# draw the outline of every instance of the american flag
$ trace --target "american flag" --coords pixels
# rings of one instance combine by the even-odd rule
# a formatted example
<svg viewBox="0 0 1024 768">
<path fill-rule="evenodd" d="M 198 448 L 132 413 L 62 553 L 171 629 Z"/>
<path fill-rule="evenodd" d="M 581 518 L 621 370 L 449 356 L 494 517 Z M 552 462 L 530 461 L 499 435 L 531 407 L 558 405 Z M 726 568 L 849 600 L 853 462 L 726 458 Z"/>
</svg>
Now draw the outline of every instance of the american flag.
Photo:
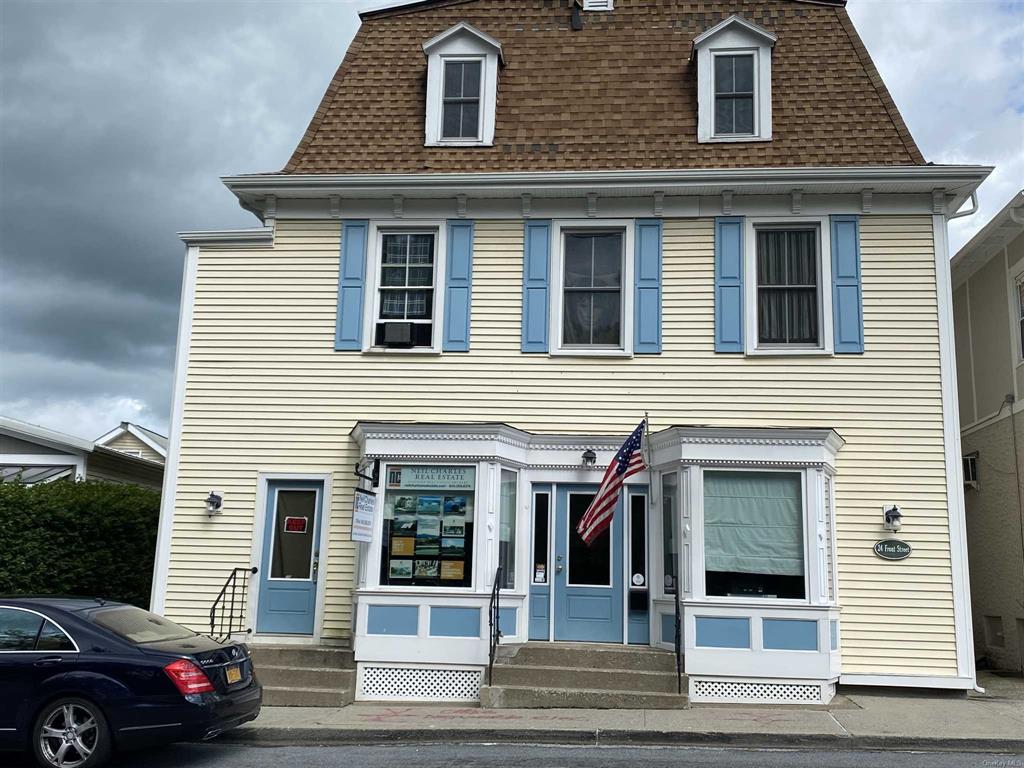
<svg viewBox="0 0 1024 768">
<path fill-rule="evenodd" d="M 645 466 L 640 449 L 646 418 L 637 427 L 620 448 L 606 470 L 599 488 L 593 500 L 581 519 L 576 531 L 588 546 L 610 526 L 621 488 L 626 478 L 643 470 Z"/>
</svg>

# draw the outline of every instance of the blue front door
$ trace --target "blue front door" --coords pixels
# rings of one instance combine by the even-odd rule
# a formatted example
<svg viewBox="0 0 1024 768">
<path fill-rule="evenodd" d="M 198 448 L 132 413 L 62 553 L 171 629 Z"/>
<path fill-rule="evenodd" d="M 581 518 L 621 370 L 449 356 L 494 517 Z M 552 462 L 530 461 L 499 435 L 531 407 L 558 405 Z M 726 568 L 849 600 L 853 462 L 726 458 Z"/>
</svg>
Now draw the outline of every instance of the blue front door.
<svg viewBox="0 0 1024 768">
<path fill-rule="evenodd" d="M 256 633 L 312 635 L 314 631 L 319 563 L 319 546 L 322 511 L 323 484 L 319 482 L 278 481 L 268 483 L 266 518 L 264 529 L 263 553 L 259 575 L 259 589 Z"/>
<path fill-rule="evenodd" d="M 556 492 L 556 530 L 554 552 L 554 640 L 562 641 L 623 642 L 622 525 L 621 499 L 617 506 L 610 529 L 587 546 L 576 532 L 576 527 L 596 493 L 596 486 L 558 485 Z"/>
</svg>

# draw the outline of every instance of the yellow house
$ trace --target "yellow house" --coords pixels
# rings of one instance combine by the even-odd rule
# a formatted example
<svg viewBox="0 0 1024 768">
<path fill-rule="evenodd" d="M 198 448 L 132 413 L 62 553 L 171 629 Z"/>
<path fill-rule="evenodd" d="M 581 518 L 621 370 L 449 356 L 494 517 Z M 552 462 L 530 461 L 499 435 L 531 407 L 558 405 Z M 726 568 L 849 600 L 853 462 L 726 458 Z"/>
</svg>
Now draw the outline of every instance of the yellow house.
<svg viewBox="0 0 1024 768">
<path fill-rule="evenodd" d="M 432 0 L 368 12 L 308 129 L 282 172 L 224 178 L 225 184 L 264 226 L 247 231 L 188 232 L 173 411 L 152 607 L 178 621 L 245 638 L 263 657 L 269 703 L 340 702 L 355 699 L 481 700 L 485 706 L 682 706 L 688 701 L 828 702 L 838 684 L 968 689 L 975 687 L 952 327 L 947 220 L 962 208 L 991 169 L 925 163 L 840 2 L 665 3 L 523 0 L 512 14 L 502 0 Z M 297 658 L 335 647 L 354 673 L 344 685 L 297 682 Z M 598 488 L 606 478 L 622 482 L 610 497 Z"/>
</svg>

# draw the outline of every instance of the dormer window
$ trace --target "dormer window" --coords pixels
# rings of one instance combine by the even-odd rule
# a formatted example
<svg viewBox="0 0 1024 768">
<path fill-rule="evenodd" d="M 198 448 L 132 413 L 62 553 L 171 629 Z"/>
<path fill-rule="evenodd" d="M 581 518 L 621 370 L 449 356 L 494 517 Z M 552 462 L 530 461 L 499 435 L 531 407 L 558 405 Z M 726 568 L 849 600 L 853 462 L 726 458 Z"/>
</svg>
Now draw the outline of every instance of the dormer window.
<svg viewBox="0 0 1024 768">
<path fill-rule="evenodd" d="M 754 54 L 713 54 L 714 66 L 714 89 L 715 95 L 714 118 L 714 135 L 719 136 L 755 135 L 755 121 Z"/>
<path fill-rule="evenodd" d="M 776 36 L 756 24 L 734 15 L 695 38 L 693 43 L 697 64 L 698 90 L 698 141 L 705 142 L 767 141 L 771 139 L 771 55 Z"/>
<path fill-rule="evenodd" d="M 483 59 L 463 59 L 449 60 L 445 59 L 444 64 L 444 72 L 442 118 L 442 140 L 465 140 L 476 141 L 480 140 L 481 94 Z"/>
<path fill-rule="evenodd" d="M 428 41 L 423 47 L 428 59 L 425 146 L 492 146 L 494 137 L 498 71 L 501 61 L 501 45 L 493 38 L 465 22 L 460 23 Z"/>
</svg>

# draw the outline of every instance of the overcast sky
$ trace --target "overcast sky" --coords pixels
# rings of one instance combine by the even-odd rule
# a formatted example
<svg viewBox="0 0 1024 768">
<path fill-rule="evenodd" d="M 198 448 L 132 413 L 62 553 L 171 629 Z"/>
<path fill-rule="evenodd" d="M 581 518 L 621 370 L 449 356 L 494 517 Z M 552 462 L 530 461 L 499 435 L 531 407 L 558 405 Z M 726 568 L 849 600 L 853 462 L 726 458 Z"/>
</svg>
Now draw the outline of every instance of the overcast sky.
<svg viewBox="0 0 1024 768">
<path fill-rule="evenodd" d="M 221 174 L 280 170 L 303 132 L 358 24 L 357 10 L 387 3 L 291 0 L 80 2 L 0 0 L 0 413 L 92 439 L 127 419 L 166 433 L 184 247 L 174 235 L 179 230 L 254 226 L 258 223 L 217 180 Z M 1024 2 L 849 0 L 850 13 L 926 158 L 936 163 L 996 164 L 997 170 L 980 189 L 981 213 L 952 224 L 952 246 L 958 247 L 1024 185 Z"/>
</svg>

